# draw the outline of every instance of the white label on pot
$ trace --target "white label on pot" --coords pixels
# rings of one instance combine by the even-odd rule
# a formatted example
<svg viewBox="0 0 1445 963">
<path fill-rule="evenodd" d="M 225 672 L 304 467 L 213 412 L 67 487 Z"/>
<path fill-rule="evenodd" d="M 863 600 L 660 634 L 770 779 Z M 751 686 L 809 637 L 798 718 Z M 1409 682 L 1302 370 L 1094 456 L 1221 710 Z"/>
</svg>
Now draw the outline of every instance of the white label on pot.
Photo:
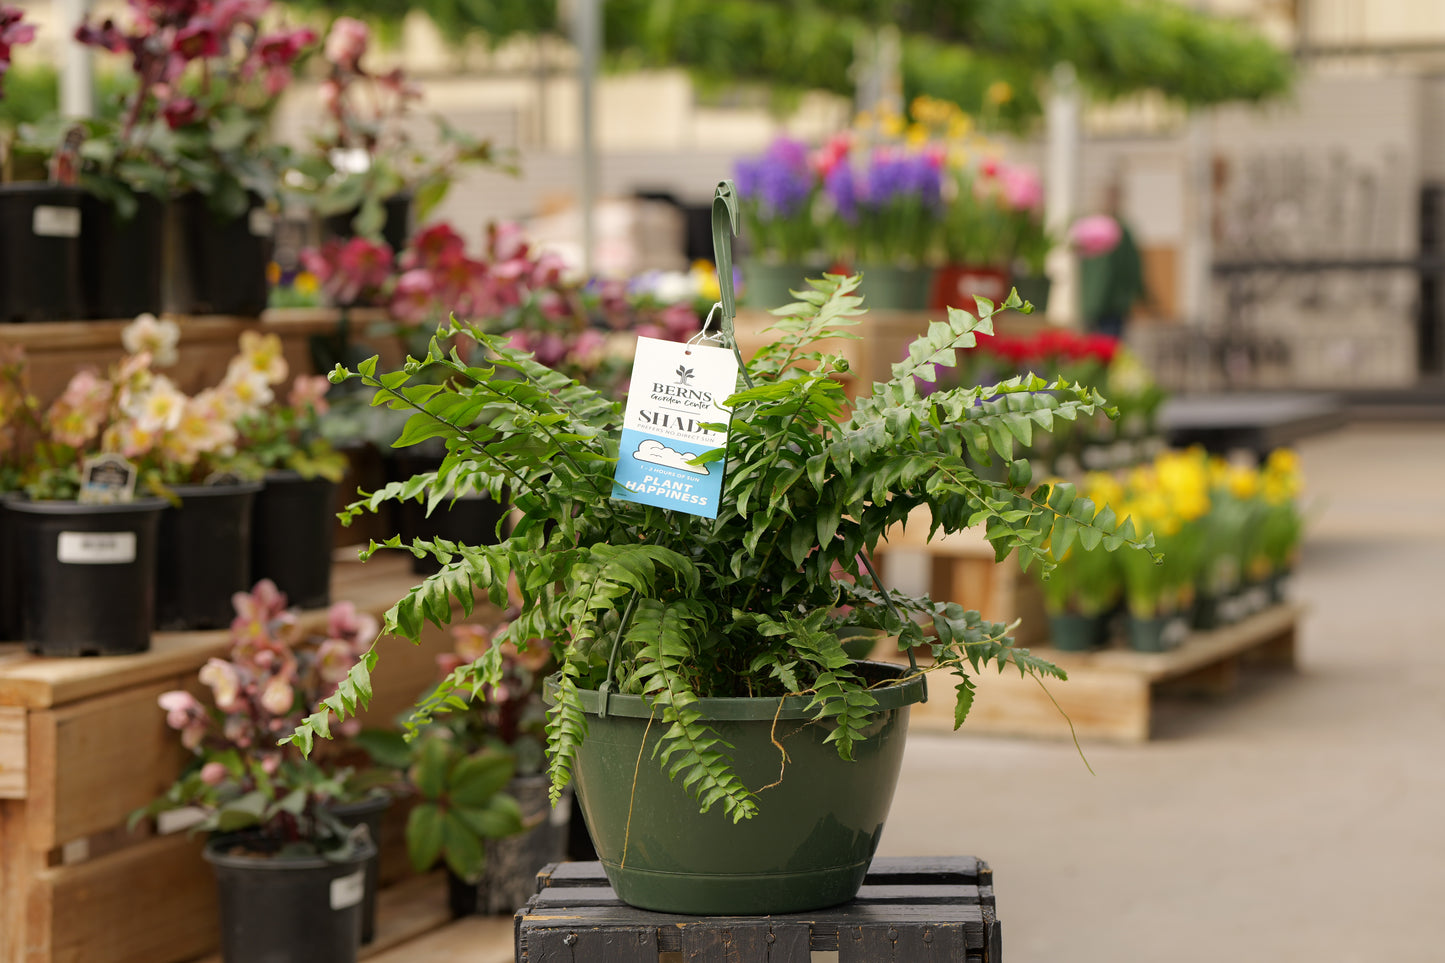
<svg viewBox="0 0 1445 963">
<path fill-rule="evenodd" d="M 126 564 L 136 561 L 136 534 L 132 532 L 60 532 L 58 540 L 57 560 L 63 564 Z"/>
<path fill-rule="evenodd" d="M 32 220 L 32 230 L 35 236 L 75 238 L 79 236 L 81 227 L 81 210 L 77 207 L 71 207 L 48 205 L 41 205 L 34 208 Z"/>
<path fill-rule="evenodd" d="M 249 212 L 248 223 L 249 232 L 254 236 L 261 237 L 268 237 L 272 235 L 274 229 L 273 220 L 268 211 L 259 207 L 252 207 Z"/>
<path fill-rule="evenodd" d="M 727 446 L 727 428 L 732 412 L 721 404 L 736 391 L 738 365 L 731 349 L 639 337 L 625 414 L 612 498 L 677 510 L 709 518 L 717 518 L 725 461 L 715 455 Z M 712 455 L 714 460 L 699 464 L 697 458 Z M 723 425 L 720 431 L 704 425 Z"/>
<path fill-rule="evenodd" d="M 356 905 L 361 902 L 364 892 L 364 871 L 358 870 L 351 874 L 332 880 L 330 884 L 330 905 L 333 910 L 342 910 Z"/>
</svg>

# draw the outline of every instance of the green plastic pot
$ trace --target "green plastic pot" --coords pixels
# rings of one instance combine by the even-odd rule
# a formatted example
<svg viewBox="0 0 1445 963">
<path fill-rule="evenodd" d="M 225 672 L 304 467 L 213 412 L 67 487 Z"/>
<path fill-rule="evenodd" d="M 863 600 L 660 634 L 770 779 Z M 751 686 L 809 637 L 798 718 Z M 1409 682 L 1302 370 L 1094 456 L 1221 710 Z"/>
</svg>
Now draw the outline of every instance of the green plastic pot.
<svg viewBox="0 0 1445 963">
<path fill-rule="evenodd" d="M 877 310 L 923 310 L 929 302 L 934 274 L 933 268 L 921 267 L 904 267 L 896 265 L 861 264 L 856 267 L 862 278 L 857 293 L 863 296 L 865 308 Z"/>
<path fill-rule="evenodd" d="M 1141 617 L 1130 615 L 1127 621 L 1127 638 L 1131 649 L 1146 652 L 1166 652 L 1179 646 L 1187 635 L 1188 630 L 1185 620 L 1178 616 Z"/>
<path fill-rule="evenodd" d="M 742 266 L 743 283 L 742 300 L 749 307 L 768 310 L 797 301 L 791 291 L 807 289 L 805 278 L 822 276 L 824 268 L 818 265 L 799 262 L 787 262 L 783 263 L 756 261 L 747 261 Z"/>
<path fill-rule="evenodd" d="M 858 662 L 870 676 L 891 683 L 872 690 L 880 705 L 852 762 L 841 760 L 834 744 L 824 742 L 832 727 L 807 720 L 808 695 L 778 698 L 701 699 L 696 707 L 731 748 L 730 755 L 741 781 L 758 793 L 759 814 L 735 824 L 718 805 L 704 814 L 679 782 L 669 781 L 654 754 L 663 729 L 641 697 L 611 694 L 603 717 L 601 693 L 581 690 L 589 727 L 573 768 L 575 789 L 600 860 L 617 896 L 630 905 L 650 910 L 697 915 L 748 915 L 807 911 L 846 902 L 856 895 L 878 844 L 899 773 L 906 736 L 909 706 L 926 699 L 925 681 L 902 666 Z M 773 738 L 787 750 L 785 765 Z"/>
<path fill-rule="evenodd" d="M 1108 639 L 1108 617 L 1103 615 L 1086 615 L 1070 613 L 1048 614 L 1051 644 L 1054 648 L 1066 651 L 1087 651 L 1103 647 Z"/>
</svg>

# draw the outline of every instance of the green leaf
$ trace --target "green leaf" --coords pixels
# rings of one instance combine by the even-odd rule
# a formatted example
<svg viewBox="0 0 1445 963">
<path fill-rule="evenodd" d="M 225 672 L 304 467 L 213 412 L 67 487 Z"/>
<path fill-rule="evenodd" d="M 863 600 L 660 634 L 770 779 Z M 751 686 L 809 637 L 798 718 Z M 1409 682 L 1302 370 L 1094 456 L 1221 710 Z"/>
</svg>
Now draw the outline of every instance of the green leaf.
<svg viewBox="0 0 1445 963">
<path fill-rule="evenodd" d="M 484 752 L 461 759 L 452 769 L 450 797 L 457 806 L 478 807 L 484 805 L 510 781 L 514 774 L 515 764 L 509 755 L 493 752 Z"/>
<path fill-rule="evenodd" d="M 405 833 L 409 856 L 413 869 L 419 873 L 428 871 L 437 861 L 443 844 L 443 811 L 436 803 L 419 803 L 409 812 Z"/>
</svg>

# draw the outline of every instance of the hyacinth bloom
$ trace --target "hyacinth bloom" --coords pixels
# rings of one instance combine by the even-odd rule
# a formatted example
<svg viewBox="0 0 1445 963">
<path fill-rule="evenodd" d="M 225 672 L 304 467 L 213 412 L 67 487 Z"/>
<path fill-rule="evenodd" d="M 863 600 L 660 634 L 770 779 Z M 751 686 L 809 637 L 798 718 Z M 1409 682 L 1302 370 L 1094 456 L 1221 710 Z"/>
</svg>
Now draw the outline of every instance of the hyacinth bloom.
<svg viewBox="0 0 1445 963">
<path fill-rule="evenodd" d="M 848 163 L 837 163 L 825 178 L 825 190 L 836 218 L 842 223 L 844 242 L 859 264 L 922 264 L 931 249 L 943 210 L 942 195 L 942 156 L 939 152 L 888 148 L 871 151 L 866 165 L 858 172 Z"/>
<path fill-rule="evenodd" d="M 819 239 L 813 211 L 813 201 L 820 187 L 819 177 L 805 143 L 782 136 L 774 141 L 761 157 L 739 160 L 735 169 L 735 184 L 742 214 L 748 224 L 748 239 L 757 253 L 793 263 L 801 262 L 817 248 Z"/>
</svg>

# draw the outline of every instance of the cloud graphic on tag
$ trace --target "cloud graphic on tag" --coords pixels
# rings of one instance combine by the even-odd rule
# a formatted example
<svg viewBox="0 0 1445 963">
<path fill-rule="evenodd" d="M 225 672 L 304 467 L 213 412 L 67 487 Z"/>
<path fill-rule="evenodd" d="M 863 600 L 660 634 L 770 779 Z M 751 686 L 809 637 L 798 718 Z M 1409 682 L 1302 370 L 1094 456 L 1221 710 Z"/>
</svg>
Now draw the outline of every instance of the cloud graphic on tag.
<svg viewBox="0 0 1445 963">
<path fill-rule="evenodd" d="M 697 455 L 677 451 L 666 446 L 655 440 L 648 439 L 641 442 L 632 456 L 635 460 L 659 465 L 698 474 L 707 475 L 709 471 L 706 465 L 691 465 L 686 463 Z"/>
</svg>

